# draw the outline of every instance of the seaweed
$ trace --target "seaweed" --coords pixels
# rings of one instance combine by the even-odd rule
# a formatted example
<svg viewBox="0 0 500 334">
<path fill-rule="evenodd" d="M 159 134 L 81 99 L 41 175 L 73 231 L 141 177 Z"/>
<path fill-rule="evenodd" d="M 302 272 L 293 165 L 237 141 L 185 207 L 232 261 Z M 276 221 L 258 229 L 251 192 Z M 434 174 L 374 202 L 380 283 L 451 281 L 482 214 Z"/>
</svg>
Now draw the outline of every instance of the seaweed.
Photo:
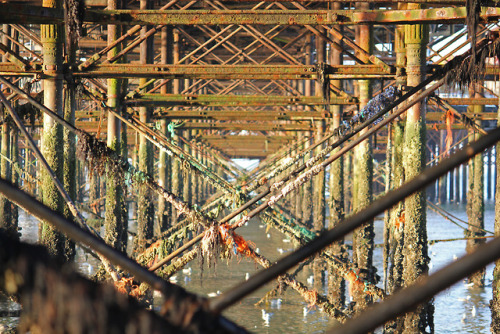
<svg viewBox="0 0 500 334">
<path fill-rule="evenodd" d="M 456 57 L 446 65 L 444 66 L 442 70 L 445 75 L 445 83 L 449 86 L 457 86 L 461 89 L 469 87 L 471 83 L 476 83 L 483 79 L 486 71 L 486 58 L 498 58 L 500 55 L 500 43 L 495 34 L 490 34 L 489 38 L 476 43 L 476 36 L 475 34 L 470 37 L 472 37 L 470 53 Z"/>
</svg>

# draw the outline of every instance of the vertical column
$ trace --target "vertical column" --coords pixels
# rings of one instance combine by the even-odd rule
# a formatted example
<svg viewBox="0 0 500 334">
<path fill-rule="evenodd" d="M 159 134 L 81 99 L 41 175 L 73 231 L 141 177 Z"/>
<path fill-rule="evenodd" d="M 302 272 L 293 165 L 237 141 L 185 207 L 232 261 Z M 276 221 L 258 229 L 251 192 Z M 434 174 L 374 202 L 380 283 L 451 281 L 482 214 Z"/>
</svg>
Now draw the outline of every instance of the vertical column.
<svg viewBox="0 0 500 334">
<path fill-rule="evenodd" d="M 411 285 L 420 277 L 428 273 L 428 265 L 426 219 L 426 211 L 425 192 L 421 191 L 405 199 L 404 244 L 403 252 L 404 260 L 403 278 L 405 286 Z M 403 165 L 405 172 L 405 180 L 411 180 L 422 172 L 425 167 L 425 142 L 426 138 L 425 129 L 425 107 L 422 103 L 418 103 L 407 111 L 407 117 L 404 138 L 404 146 Z M 425 56 L 425 48 L 428 38 L 428 25 L 405 25 L 405 39 L 407 54 L 407 74 L 408 86 L 412 87 L 418 85 L 424 77 Z M 404 327 L 406 332 L 426 332 L 428 325 L 433 330 L 432 315 L 433 308 L 430 302 L 420 306 L 414 311 L 406 314 Z M 408 9 L 418 9 L 421 5 L 413 4 L 408 4 Z"/>
<path fill-rule="evenodd" d="M 183 200 L 187 202 L 191 202 L 191 173 L 192 173 L 189 167 L 188 168 L 184 168 L 182 173 L 183 175 L 182 180 L 183 178 Z M 187 142 L 182 145 L 184 150 L 187 154 L 191 154 L 192 153 L 187 143 L 189 142 L 191 138 L 190 134 L 190 130 L 187 129 L 183 131 L 183 136 L 186 141 Z"/>
<path fill-rule="evenodd" d="M 400 202 L 390 210 L 390 216 L 386 230 L 388 234 L 386 242 L 387 251 L 390 255 L 387 266 L 388 273 L 387 276 L 387 293 L 392 294 L 403 286 L 403 248 L 404 236 L 403 232 L 405 215 L 404 210 L 404 202 Z M 391 158 L 389 162 L 391 166 L 391 173 L 390 178 L 391 188 L 399 188 L 404 182 L 403 154 L 404 138 L 404 123 L 398 122 L 391 126 L 392 136 L 392 145 Z M 404 316 L 387 323 L 384 327 L 387 332 L 401 333 L 404 327 Z"/>
<path fill-rule="evenodd" d="M 344 192 L 343 179 L 344 157 L 341 156 L 330 165 L 329 180 L 330 197 L 328 201 L 329 203 L 329 228 L 331 229 L 340 223 L 344 217 Z M 339 275 L 337 270 L 333 268 L 329 268 L 329 298 L 333 305 L 339 308 L 343 308 L 345 301 L 345 281 L 341 275 Z M 330 111 L 332 115 L 331 124 L 331 128 L 335 129 L 339 127 L 342 121 L 342 116 L 343 110 L 341 105 L 330 105 Z M 341 52 L 331 47 L 330 65 L 339 65 L 343 64 Z M 345 257 L 342 249 L 343 239 L 331 245 L 332 253 L 341 258 Z M 342 88 L 342 82 L 339 80 L 332 80 L 330 84 L 340 89 Z M 332 4 L 334 10 L 339 10 L 341 7 L 340 3 L 336 2 Z M 340 149 L 336 149 L 331 153 L 334 154 Z M 331 38 L 338 42 L 332 35 Z M 330 95 L 330 88 L 328 92 Z"/>
<path fill-rule="evenodd" d="M 10 128 L 9 122 L 4 122 L 0 126 L 0 151 L 2 156 L 0 158 L 0 178 L 8 180 L 11 178 L 10 151 Z M 13 237 L 17 237 L 17 231 L 12 224 L 11 217 L 11 204 L 5 197 L 0 195 L 0 218 L 0 228 L 8 233 Z M 2 43 L 7 46 L 9 46 L 9 42 L 8 38 L 10 31 L 10 26 L 4 23 L 3 28 Z M 2 62 L 8 62 L 7 55 L 6 53 L 2 57 Z M 0 109 L 1 111 L 3 108 L 3 104 L 1 104 Z"/>
<path fill-rule="evenodd" d="M 173 64 L 173 32 L 171 26 L 167 27 L 163 27 L 161 31 L 161 46 L 160 55 L 162 64 Z M 157 229 L 154 233 L 158 234 L 166 230 L 170 227 L 171 205 L 167 202 L 163 196 L 159 195 L 158 200 L 158 220 Z M 165 150 L 160 150 L 159 155 L 159 164 L 158 169 L 160 186 L 166 189 L 170 189 L 170 166 L 171 162 L 169 156 Z M 169 137 L 168 126 L 168 121 L 165 119 L 160 119 L 160 132 L 167 137 Z M 172 92 L 172 79 L 169 82 L 163 81 L 160 93 L 165 94 Z"/>
<path fill-rule="evenodd" d="M 145 248 L 147 240 L 152 238 L 153 234 L 154 218 L 154 210 L 153 195 L 151 190 L 147 185 L 143 185 L 139 188 L 138 195 L 137 230 L 137 236 L 136 251 L 140 252 Z M 153 148 L 151 144 L 144 135 L 139 134 L 139 169 L 149 175 L 153 175 Z M 153 63 L 153 38 L 149 37 L 144 40 L 140 45 L 140 63 L 143 65 Z M 139 117 L 141 122 L 145 124 L 149 124 L 152 111 L 151 107 L 140 106 L 139 111 Z M 140 0 L 140 9 L 151 9 L 151 1 L 147 0 Z M 143 26 L 140 33 L 143 38 L 147 32 L 151 27 Z M 142 77 L 139 81 L 139 86 L 144 86 L 148 79 Z M 142 91 L 144 94 L 149 88 L 149 86 L 145 86 Z"/>
<path fill-rule="evenodd" d="M 178 158 L 171 158 L 171 190 L 174 195 L 180 196 L 180 192 L 182 185 L 180 179 L 180 163 Z M 179 62 L 180 56 L 179 33 L 178 30 L 174 29 L 173 36 L 173 63 L 176 64 Z M 180 94 L 180 79 L 173 79 L 173 94 Z M 177 222 L 177 210 L 172 207 L 172 214 L 171 221 L 174 226 Z M 171 132 L 172 139 L 175 144 L 179 145 L 179 139 L 177 133 Z"/>
<path fill-rule="evenodd" d="M 62 78 L 63 40 L 63 30 L 62 26 L 50 24 L 51 25 L 41 25 L 41 34 L 43 61 L 43 70 L 45 77 L 43 81 L 44 99 L 44 105 L 62 117 L 63 115 L 63 82 Z M 44 114 L 43 119 L 43 133 L 41 143 L 41 151 L 51 168 L 55 173 L 59 180 L 63 179 L 63 138 L 63 134 L 62 127 L 55 122 L 52 118 Z M 71 254 L 66 255 L 65 249 L 66 239 L 63 234 L 58 232 L 48 223 L 42 222 L 41 227 L 40 242 L 47 247 L 50 253 L 62 261 L 71 259 Z M 63 214 L 63 209 L 64 203 L 54 183 L 47 172 L 42 169 L 40 173 L 41 175 L 41 186 L 42 202 L 50 208 Z M 43 7 L 62 8 L 62 1 L 58 0 L 43 0 Z"/>
<path fill-rule="evenodd" d="M 18 172 L 20 168 L 19 163 L 20 162 L 19 155 L 19 133 L 17 128 L 12 128 L 10 136 L 11 145 L 10 154 L 12 163 L 11 176 L 12 184 L 19 187 L 19 178 L 20 176 Z M 9 203 L 11 204 L 11 231 L 15 233 L 14 237 L 17 237 L 19 212 L 19 207 L 13 203 Z"/>
<path fill-rule="evenodd" d="M 319 174 L 313 177 L 313 189 L 311 196 L 313 200 L 313 230 L 318 231 L 323 231 L 325 228 L 325 178 L 326 174 L 324 169 Z M 319 258 L 314 261 L 315 286 L 320 290 L 324 280 L 325 266 L 325 261 Z M 316 55 L 316 63 L 324 63 L 326 60 L 326 45 L 323 39 L 315 35 Z M 314 121 L 315 128 L 314 141 L 320 141 L 324 135 L 325 127 L 325 120 L 320 120 L 315 122 Z M 324 94 L 328 92 L 330 88 L 329 86 L 324 90 L 320 82 L 316 81 L 315 90 L 315 95 L 325 98 Z M 315 155 L 320 153 L 322 149 L 322 146 L 318 146 L 313 153 Z M 319 28 L 321 32 L 325 32 L 323 28 Z"/>
<path fill-rule="evenodd" d="M 0 151 L 1 155 L 0 160 L 0 177 L 5 180 L 10 180 L 12 175 L 11 174 L 11 166 L 10 162 L 11 158 L 10 153 L 10 149 L 11 145 L 10 140 L 10 127 L 8 122 L 4 122 L 0 127 Z M 11 204 L 6 197 L 0 195 L 0 229 L 6 231 L 9 235 L 13 236 L 17 235 L 17 230 L 12 226 L 11 215 Z"/>
<path fill-rule="evenodd" d="M 491 170 L 492 162 L 492 149 L 488 149 L 486 152 L 487 157 L 486 170 L 487 173 L 486 178 L 486 199 L 488 200 L 492 199 L 492 168 Z"/>
<path fill-rule="evenodd" d="M 77 178 L 76 167 L 76 141 L 75 134 L 71 132 L 67 129 L 63 129 L 63 134 L 64 144 L 63 151 L 64 157 L 63 166 L 63 184 L 66 191 L 71 199 L 76 200 L 77 190 L 77 186 L 76 182 Z M 75 95 L 74 82 L 67 82 L 64 88 L 64 119 L 69 123 L 75 125 L 75 103 L 76 105 Z M 64 216 L 70 220 L 74 219 L 72 212 L 67 205 L 64 205 Z M 75 243 L 69 239 L 66 246 L 68 251 L 75 253 Z M 74 54 L 70 56 L 70 62 L 74 61 Z M 70 50 L 74 50 L 74 48 L 69 48 Z"/>
<path fill-rule="evenodd" d="M 500 259 L 496 261 L 493 273 L 492 292 L 492 299 L 490 303 L 491 315 L 491 320 L 490 329 L 492 333 L 500 333 Z M 500 237 L 500 179 L 500 162 L 500 141 L 495 146 L 495 178 L 496 182 L 495 189 L 495 209 L 494 232 L 496 237 Z M 500 108 L 497 109 L 497 123 L 500 124 Z"/>
<path fill-rule="evenodd" d="M 198 177 L 197 173 L 193 172 L 190 173 L 191 179 L 191 202 L 193 205 L 198 203 L 197 182 Z M 200 150 L 196 148 L 196 144 L 194 139 L 196 136 L 197 131 L 195 130 L 191 130 L 191 137 L 193 138 L 191 141 L 193 149 L 191 151 L 192 156 L 196 158 L 197 152 Z"/>
<path fill-rule="evenodd" d="M 372 184 L 373 174 L 372 147 L 371 138 L 360 143 L 354 148 L 353 157 L 353 211 L 357 212 L 368 206 L 372 199 Z M 353 263 L 360 269 L 360 276 L 369 281 L 373 280 L 375 272 L 373 265 L 374 234 L 373 227 L 373 221 L 369 221 L 364 225 L 354 231 L 353 238 Z M 372 51 L 372 32 L 369 26 L 364 25 L 356 26 L 356 36 L 359 46 L 369 53 Z M 371 84 L 370 80 L 359 80 L 358 83 L 359 92 L 360 110 L 367 104 L 371 96 Z M 369 297 L 361 290 L 359 295 L 354 297 L 357 303 L 357 307 L 362 308 L 366 306 L 370 301 Z M 369 10 L 369 3 L 358 3 L 358 9 Z M 364 60 L 361 54 L 356 55 Z"/>
<path fill-rule="evenodd" d="M 316 175 L 313 180 L 314 184 L 313 189 L 314 225 L 314 230 L 321 231 L 325 229 L 325 170 Z M 324 63 L 326 60 L 326 45 L 323 39 L 316 36 L 316 51 L 317 63 Z M 324 136 L 325 120 L 320 120 L 315 122 L 316 133 L 315 134 L 315 141 L 319 141 Z M 329 86 L 324 93 L 323 88 L 319 82 L 316 82 L 316 86 L 315 88 L 316 96 L 321 96 L 325 93 L 329 93 L 330 88 Z M 314 154 L 319 154 L 322 149 L 321 145 L 315 149 Z"/>
<path fill-rule="evenodd" d="M 203 178 L 200 176 L 196 175 L 196 194 L 197 202 L 201 205 L 205 199 L 203 196 L 202 191 L 202 186 Z M 202 160 L 203 152 L 200 148 L 197 152 L 197 160 L 201 162 Z"/>
<path fill-rule="evenodd" d="M 462 199 L 461 198 L 461 193 L 460 189 L 461 185 L 460 179 L 461 167 L 457 167 L 455 170 L 454 179 L 455 177 L 455 193 L 454 195 L 456 204 L 457 203 L 461 203 Z M 458 136 L 457 138 L 457 142 L 459 140 L 460 136 Z"/>
<path fill-rule="evenodd" d="M 312 227 L 313 218 L 313 214 L 312 185 L 312 180 L 307 180 L 302 186 L 301 202 L 302 212 L 302 220 L 304 224 L 310 228 Z M 311 34 L 309 33 L 306 38 L 305 55 L 305 65 L 311 65 L 312 49 L 312 43 Z M 312 96 L 312 82 L 309 80 L 305 80 L 304 85 L 304 96 Z M 306 150 L 310 145 L 311 139 L 308 139 L 304 147 Z M 305 162 L 310 158 L 312 153 L 305 154 Z M 309 131 L 304 133 L 304 134 L 310 138 L 313 136 Z M 310 106 L 306 106 L 305 110 L 310 110 Z"/>
<path fill-rule="evenodd" d="M 127 227 L 124 223 L 122 206 L 123 202 L 123 193 L 121 176 L 116 174 L 111 170 L 106 168 L 106 193 L 105 216 L 105 238 L 106 242 L 116 249 L 126 252 L 127 234 Z M 108 113 L 107 142 L 108 147 L 118 152 L 120 151 L 121 124 L 120 120 L 111 113 Z M 116 111 L 120 110 L 119 103 L 121 91 L 121 82 L 117 79 L 108 79 L 108 89 L 107 93 L 108 97 L 107 105 Z M 121 27 L 114 25 L 108 25 L 108 44 L 110 44 L 120 36 L 121 32 Z M 119 9 L 118 0 L 108 0 L 108 9 Z M 108 57 L 114 57 L 119 51 L 118 47 L 114 47 L 108 53 Z"/>
<path fill-rule="evenodd" d="M 294 210 L 295 216 L 299 219 L 301 219 L 302 215 L 302 188 L 300 187 L 299 186 L 298 191 L 294 192 L 296 193 L 294 200 L 295 200 L 294 205 Z M 297 135 L 297 142 L 302 143 L 303 143 L 304 134 L 302 132 L 298 132 Z M 304 148 L 304 144 L 297 146 L 297 153 L 301 152 Z"/>
<path fill-rule="evenodd" d="M 444 174 L 438 181 L 438 203 L 442 204 L 446 203 L 447 199 L 447 184 L 448 174 Z M 440 137 L 440 141 L 438 147 L 439 151 L 440 159 L 444 158 L 444 154 L 446 145 L 445 146 L 446 131 L 442 129 L 439 133 Z"/>
<path fill-rule="evenodd" d="M 388 235 L 385 239 L 386 244 L 385 247 L 386 251 L 389 255 L 387 266 L 388 267 L 386 288 L 388 293 L 392 293 L 403 286 L 403 252 L 402 254 L 403 245 L 404 200 L 389 211 L 389 219 L 385 230 Z M 395 122 L 391 129 L 391 152 L 389 164 L 390 164 L 390 175 L 386 176 L 390 179 L 390 188 L 399 188 L 404 182 L 403 156 L 404 136 L 404 122 Z M 397 71 L 396 82 L 399 87 L 406 84 L 405 68 L 406 66 L 405 29 L 403 25 L 396 26 L 395 37 L 396 63 Z M 385 325 L 385 330 L 391 328 L 395 333 L 402 332 L 404 324 L 404 316 Z M 407 6 L 399 4 L 397 9 L 403 9 Z"/>
<path fill-rule="evenodd" d="M 466 249 L 467 253 L 473 252 L 481 244 L 486 241 L 483 239 L 472 239 L 472 238 L 485 236 L 484 227 L 484 166 L 483 153 L 479 153 L 468 161 L 469 168 L 467 200 L 466 210 L 468 218 L 468 227 L 466 235 L 471 239 L 467 240 Z M 480 287 L 484 286 L 485 268 L 482 269 L 469 276 L 469 281 Z M 468 107 L 468 111 L 475 114 L 483 113 L 485 106 L 477 105 L 473 105 Z M 469 130 L 469 142 L 476 141 L 481 136 L 477 131 Z M 482 97 L 481 92 L 471 90 L 469 93 L 471 97 Z M 476 124 L 481 125 L 480 120 L 476 120 Z"/>
</svg>

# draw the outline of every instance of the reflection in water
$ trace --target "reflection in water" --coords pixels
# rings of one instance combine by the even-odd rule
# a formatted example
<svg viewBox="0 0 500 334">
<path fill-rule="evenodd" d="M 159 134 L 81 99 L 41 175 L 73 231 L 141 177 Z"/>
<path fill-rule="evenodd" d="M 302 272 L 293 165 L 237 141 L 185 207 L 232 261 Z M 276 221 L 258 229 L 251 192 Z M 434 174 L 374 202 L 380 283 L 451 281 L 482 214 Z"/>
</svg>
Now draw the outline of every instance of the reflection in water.
<svg viewBox="0 0 500 334">
<path fill-rule="evenodd" d="M 322 333 L 336 323 L 315 307 L 310 307 L 294 290 L 286 289 L 282 295 L 256 305 L 265 294 L 276 287 L 276 283 L 272 282 L 229 309 L 224 314 L 235 322 L 256 333 L 281 333 L 285 332 L 304 333 Z M 435 298 L 435 333 L 489 333 L 492 265 L 487 269 L 486 288 L 479 288 L 469 285 L 466 281 L 460 282 L 443 292 Z M 190 291 L 207 296 L 215 296 L 247 279 L 261 268 L 252 261 L 241 257 L 219 262 L 216 268 L 204 269 L 202 280 L 198 260 L 196 260 L 170 280 L 185 287 Z M 273 261 L 294 249 L 295 245 L 280 233 L 273 230 L 267 232 L 259 227 L 260 222 L 255 220 L 239 230 L 240 234 L 257 245 L 261 253 Z M 465 241 L 439 242 L 429 247 L 429 255 L 431 259 L 431 273 L 464 254 Z M 429 240 L 464 237 L 463 230 L 430 211 L 427 213 Z M 36 242 L 38 234 L 38 224 L 36 220 L 21 213 L 22 240 L 32 243 Z M 297 279 L 325 294 L 328 286 L 327 282 L 313 276 L 312 266 L 306 266 L 304 270 L 298 274 Z M 78 250 L 76 263 L 78 270 L 85 275 L 93 274 L 98 265 L 95 259 Z M 464 207 L 453 205 L 444 208 L 462 219 L 467 220 Z M 486 230 L 493 230 L 494 213 L 492 208 L 487 208 L 485 215 Z M 374 260 L 380 274 L 382 271 L 382 250 L 379 246 L 375 251 Z M 0 325 L 6 328 L 15 326 L 17 318 L 0 318 Z M 382 243 L 382 223 L 379 219 L 376 223 L 376 244 Z M 16 305 L 0 297 L 0 310 L 17 308 Z"/>
</svg>

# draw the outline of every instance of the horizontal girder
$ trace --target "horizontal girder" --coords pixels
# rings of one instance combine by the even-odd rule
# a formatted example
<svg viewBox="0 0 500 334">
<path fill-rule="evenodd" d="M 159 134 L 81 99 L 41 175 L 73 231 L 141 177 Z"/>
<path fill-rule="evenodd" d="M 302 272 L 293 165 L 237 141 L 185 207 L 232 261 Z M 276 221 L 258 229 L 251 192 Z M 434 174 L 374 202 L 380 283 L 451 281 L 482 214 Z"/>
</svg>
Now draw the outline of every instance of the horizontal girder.
<svg viewBox="0 0 500 334">
<path fill-rule="evenodd" d="M 439 8 L 406 10 L 386 10 L 382 9 L 374 10 L 109 10 L 89 9 L 85 11 L 84 21 L 98 24 L 139 25 L 228 25 L 232 24 L 247 25 L 303 25 L 378 24 L 431 23 L 443 23 L 464 22 L 466 17 L 466 7 L 443 7 Z M 0 4 L 0 22 L 10 24 L 24 24 L 63 23 L 64 17 L 63 11 L 41 7 L 6 4 Z M 481 20 L 494 20 L 500 18 L 500 8 L 490 7 L 483 7 L 481 13 Z"/>
<path fill-rule="evenodd" d="M 240 131 L 244 130 L 251 131 L 294 131 L 292 132 L 301 131 L 313 131 L 316 129 L 309 122 L 304 124 L 298 123 L 289 124 L 271 123 L 239 123 L 229 122 L 225 123 L 221 122 L 213 123 L 186 122 L 177 128 L 180 130 L 190 129 L 207 130 L 217 130 Z M 99 126 L 99 121 L 90 121 L 86 120 L 84 121 L 77 121 L 76 126 L 81 129 L 91 132 L 96 132 Z M 34 126 L 41 126 L 40 122 L 36 122 Z"/>
<path fill-rule="evenodd" d="M 288 120 L 311 119 L 320 119 L 331 118 L 331 113 L 324 111 L 232 111 L 210 110 L 205 110 L 199 111 L 195 110 L 191 111 L 179 110 L 175 111 L 167 110 L 158 110 L 153 114 L 153 118 L 160 119 L 200 119 L 223 120 L 233 121 L 240 120 L 246 121 L 275 120 Z"/>
<path fill-rule="evenodd" d="M 318 71 L 315 65 L 195 65 L 127 64 L 96 64 L 87 69 L 70 71 L 69 69 L 64 70 L 66 74 L 71 74 L 76 77 L 89 78 L 146 78 L 169 79 L 208 79 L 229 80 L 234 79 L 251 80 L 316 80 Z M 326 65 L 325 75 L 331 79 L 348 79 L 379 78 L 384 77 L 389 78 L 394 76 L 394 70 L 389 73 L 382 67 L 375 65 Z M 9 62 L 0 63 L 0 75 L 37 75 L 43 78 L 42 63 L 30 63 L 31 68 L 25 68 Z"/>
<path fill-rule="evenodd" d="M 100 64 L 79 72 L 75 72 L 72 74 L 79 77 L 122 78 L 144 77 L 153 78 L 169 79 L 177 78 L 200 79 L 235 79 L 258 80 L 292 80 L 307 79 L 312 80 L 317 79 L 317 68 L 313 65 L 201 65 L 167 65 L 153 64 L 149 65 L 129 64 Z M 379 78 L 382 76 L 392 76 L 381 67 L 376 65 L 339 65 L 335 66 L 327 65 L 325 73 L 332 79 L 342 78 L 346 79 L 362 77 L 367 77 Z"/>
<path fill-rule="evenodd" d="M 277 106 L 300 105 L 323 105 L 327 102 L 321 96 L 279 96 L 257 95 L 191 95 L 169 94 L 144 94 L 139 98 L 135 98 L 124 101 L 130 105 L 150 105 L 177 106 L 181 105 L 206 106 Z M 332 96 L 330 99 L 330 104 L 335 105 L 341 105 L 357 104 L 357 99 L 349 97 L 338 97 Z"/>
</svg>

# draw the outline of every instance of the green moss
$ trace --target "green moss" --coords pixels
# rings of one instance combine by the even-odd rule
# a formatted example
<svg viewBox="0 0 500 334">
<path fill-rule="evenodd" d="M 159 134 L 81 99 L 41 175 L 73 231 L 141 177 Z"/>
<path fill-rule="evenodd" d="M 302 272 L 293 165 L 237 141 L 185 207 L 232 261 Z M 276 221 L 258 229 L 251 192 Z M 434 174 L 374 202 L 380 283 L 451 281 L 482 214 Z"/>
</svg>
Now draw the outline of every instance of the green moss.
<svg viewBox="0 0 500 334">
<path fill-rule="evenodd" d="M 138 193 L 137 229 L 137 240 L 136 251 L 141 251 L 145 249 L 147 240 L 151 239 L 153 237 L 154 215 L 154 206 L 152 192 L 146 183 L 139 186 Z M 151 175 L 153 174 L 153 157 L 152 146 L 145 138 L 141 138 L 139 149 L 139 170 Z"/>
<path fill-rule="evenodd" d="M 179 194 L 181 189 L 182 183 L 181 178 L 180 163 L 178 159 L 171 159 L 171 192 L 174 194 Z M 172 208 L 172 217 L 171 221 L 172 225 L 174 225 L 178 222 L 177 211 L 176 209 Z M 174 141 L 178 142 L 178 138 L 176 134 L 173 139 Z"/>
<path fill-rule="evenodd" d="M 75 201 L 77 196 L 76 183 L 77 179 L 76 166 L 76 135 L 64 127 L 63 132 L 64 147 L 63 148 L 64 155 L 63 162 L 63 185 L 70 198 Z M 65 94 L 64 103 L 64 119 L 74 126 L 75 120 L 75 100 L 74 91 L 66 86 L 64 93 Z M 73 258 L 75 254 L 75 245 L 73 241 L 68 240 L 65 246 L 67 253 Z M 74 219 L 72 212 L 70 210 L 68 205 L 64 205 L 64 216 L 70 220 Z"/>
<path fill-rule="evenodd" d="M 300 191 L 300 195 L 301 211 L 301 215 L 303 224 L 309 228 L 312 228 L 313 218 L 313 206 L 312 181 L 308 180 L 301 186 Z M 304 155 L 304 161 L 306 161 L 311 157 L 310 154 Z M 307 148 L 310 146 L 309 140 L 304 147 Z"/>
<path fill-rule="evenodd" d="M 483 154 L 481 153 L 469 160 L 469 165 L 467 203 L 466 210 L 469 223 L 467 233 L 468 237 L 480 237 L 485 235 L 484 229 L 484 184 L 483 179 L 484 173 L 483 158 Z M 484 286 L 485 268 L 482 269 L 469 276 L 469 280 L 475 283 L 475 286 Z M 474 252 L 475 248 L 486 241 L 483 239 L 467 239 L 466 250 L 469 253 Z M 480 136 L 471 131 L 469 138 L 470 142 L 477 140 Z"/>
<path fill-rule="evenodd" d="M 123 223 L 122 215 L 123 215 L 122 211 L 123 193 L 122 188 L 123 178 L 122 174 L 115 172 L 112 168 L 106 167 L 106 198 L 105 221 L 105 239 L 107 243 L 116 249 L 126 252 L 126 244 L 122 241 L 127 238 L 126 234 L 127 230 Z M 116 149 L 118 145 L 116 138 L 111 144 L 111 149 Z"/>
<path fill-rule="evenodd" d="M 426 211 L 425 191 L 420 191 L 411 196 L 407 197 L 404 202 L 405 208 L 403 257 L 404 255 L 403 269 L 404 267 L 403 275 L 404 285 L 408 286 L 412 284 L 420 277 L 428 272 L 428 266 L 429 260 L 427 246 Z M 419 175 L 424 168 L 425 162 L 425 119 L 420 117 L 420 120 L 415 122 L 408 120 L 405 129 L 405 143 L 403 153 L 403 164 L 405 171 L 405 179 L 407 181 Z M 420 306 L 413 312 L 408 313 L 405 318 L 404 326 L 407 330 L 424 332 L 427 327 L 433 328 L 433 304 L 430 302 Z"/>
<path fill-rule="evenodd" d="M 402 254 L 404 235 L 403 231 L 404 225 L 401 224 L 401 219 L 404 214 L 404 202 L 400 202 L 398 205 L 391 209 L 388 225 L 388 233 L 390 234 L 388 238 L 390 258 L 389 260 L 388 291 L 393 292 L 403 286 L 402 274 L 403 272 L 403 254 Z M 404 138 L 404 126 L 400 123 L 396 123 L 394 126 L 392 151 L 391 162 L 391 183 L 392 187 L 396 188 L 400 186 L 404 183 L 403 154 Z"/>
<path fill-rule="evenodd" d="M 169 203 L 167 202 L 163 196 L 159 195 L 158 200 L 157 223 L 155 233 L 158 234 L 167 230 L 170 226 L 170 213 L 171 207 Z M 165 150 L 160 150 L 159 157 L 159 165 L 158 169 L 159 177 L 159 185 L 166 189 L 170 189 L 170 160 L 168 155 Z M 164 130 L 164 134 L 166 134 L 166 121 L 165 121 Z"/>
<path fill-rule="evenodd" d="M 63 145 L 60 144 L 63 142 L 63 131 L 61 126 L 44 116 L 44 125 L 42 139 L 42 147 L 41 151 L 47 162 L 56 175 L 59 180 L 63 180 Z M 47 247 L 49 251 L 53 256 L 57 257 L 59 261 L 65 261 L 71 259 L 73 254 L 66 252 L 66 239 L 63 234 L 52 228 L 52 226 L 45 222 L 42 222 L 40 242 Z M 47 171 L 42 168 L 41 173 L 41 186 L 42 202 L 51 209 L 64 215 L 64 202 L 54 182 Z"/>
</svg>

